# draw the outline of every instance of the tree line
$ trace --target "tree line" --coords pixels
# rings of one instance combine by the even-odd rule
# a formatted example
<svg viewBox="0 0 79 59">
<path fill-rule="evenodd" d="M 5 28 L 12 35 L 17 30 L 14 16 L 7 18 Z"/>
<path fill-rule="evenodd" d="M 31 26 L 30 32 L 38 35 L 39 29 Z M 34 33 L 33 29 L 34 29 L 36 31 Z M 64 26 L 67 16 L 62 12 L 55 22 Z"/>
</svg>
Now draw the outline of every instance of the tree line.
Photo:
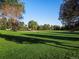
<svg viewBox="0 0 79 59">
<path fill-rule="evenodd" d="M 0 30 L 14 30 L 17 31 L 17 30 L 20 30 L 20 31 L 26 31 L 26 30 L 31 31 L 31 30 L 67 30 L 67 28 L 63 26 L 59 26 L 59 25 L 50 25 L 50 24 L 39 25 L 36 21 L 32 20 L 28 22 L 28 24 L 26 24 L 23 21 L 17 20 L 16 23 L 13 23 L 13 19 L 2 18 L 0 19 Z M 15 26 L 15 27 L 14 26 Z M 14 28 L 14 29 L 13 28 Z"/>
</svg>

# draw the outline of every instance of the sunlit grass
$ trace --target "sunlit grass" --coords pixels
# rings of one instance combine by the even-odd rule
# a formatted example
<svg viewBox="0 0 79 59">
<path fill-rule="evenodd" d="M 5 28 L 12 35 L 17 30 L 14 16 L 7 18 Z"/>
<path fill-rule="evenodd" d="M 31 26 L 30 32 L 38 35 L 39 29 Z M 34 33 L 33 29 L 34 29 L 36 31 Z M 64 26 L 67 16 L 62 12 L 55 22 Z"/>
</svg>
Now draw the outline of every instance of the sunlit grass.
<svg viewBox="0 0 79 59">
<path fill-rule="evenodd" d="M 15 32 L 11 31 L 0 31 L 0 59 L 79 59 L 79 35 L 78 31 L 77 33 L 70 33 L 63 31 L 43 31 L 29 32 L 30 31 L 23 32 L 19 31 Z"/>
</svg>

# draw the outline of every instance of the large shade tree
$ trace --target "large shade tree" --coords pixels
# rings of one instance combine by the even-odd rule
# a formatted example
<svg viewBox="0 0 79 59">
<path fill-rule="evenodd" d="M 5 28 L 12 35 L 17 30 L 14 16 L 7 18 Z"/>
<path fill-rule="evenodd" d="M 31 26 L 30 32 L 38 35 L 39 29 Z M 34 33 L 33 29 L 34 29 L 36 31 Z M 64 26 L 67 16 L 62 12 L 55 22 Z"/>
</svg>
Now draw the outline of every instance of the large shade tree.
<svg viewBox="0 0 79 59">
<path fill-rule="evenodd" d="M 63 3 L 61 4 L 60 11 L 59 18 L 62 22 L 64 24 L 70 28 L 70 29 L 75 28 L 78 26 L 79 26 L 79 0 L 63 0 Z"/>
<path fill-rule="evenodd" d="M 15 30 L 16 30 L 16 26 L 17 28 L 16 24 L 18 19 L 22 18 L 22 15 L 24 11 L 24 5 L 22 1 L 23 0 L 0 0 L 0 13 L 2 17 L 5 17 L 13 19 L 12 25 L 13 25 L 12 29 Z"/>
</svg>

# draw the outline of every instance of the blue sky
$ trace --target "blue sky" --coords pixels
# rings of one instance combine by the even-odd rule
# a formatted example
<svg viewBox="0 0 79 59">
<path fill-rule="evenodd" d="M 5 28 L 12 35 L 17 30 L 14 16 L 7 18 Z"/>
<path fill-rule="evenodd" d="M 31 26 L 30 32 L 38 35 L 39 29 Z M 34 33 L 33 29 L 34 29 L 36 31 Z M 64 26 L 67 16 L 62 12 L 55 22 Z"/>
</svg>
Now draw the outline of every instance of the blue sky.
<svg viewBox="0 0 79 59">
<path fill-rule="evenodd" d="M 48 24 L 57 25 L 61 25 L 61 23 L 58 19 L 59 15 L 60 4 L 62 3 L 62 0 L 24 0 L 25 6 L 24 20 L 23 20 L 27 25 L 28 21 L 33 20 L 37 21 L 39 25 L 44 24 Z"/>
</svg>

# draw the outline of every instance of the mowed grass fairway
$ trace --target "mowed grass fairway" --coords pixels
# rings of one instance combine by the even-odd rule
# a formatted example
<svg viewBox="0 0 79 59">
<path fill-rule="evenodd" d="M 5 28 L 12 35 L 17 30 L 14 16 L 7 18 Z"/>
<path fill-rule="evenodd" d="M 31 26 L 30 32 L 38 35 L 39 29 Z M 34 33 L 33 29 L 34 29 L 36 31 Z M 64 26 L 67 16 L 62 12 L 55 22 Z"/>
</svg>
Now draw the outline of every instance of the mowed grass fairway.
<svg viewBox="0 0 79 59">
<path fill-rule="evenodd" d="M 70 33 L 65 31 L 41 31 L 31 32 L 33 31 L 29 32 L 23 32 L 17 31 L 19 32 L 5 31 L 0 31 L 0 59 L 79 59 L 79 32 Z"/>
</svg>

